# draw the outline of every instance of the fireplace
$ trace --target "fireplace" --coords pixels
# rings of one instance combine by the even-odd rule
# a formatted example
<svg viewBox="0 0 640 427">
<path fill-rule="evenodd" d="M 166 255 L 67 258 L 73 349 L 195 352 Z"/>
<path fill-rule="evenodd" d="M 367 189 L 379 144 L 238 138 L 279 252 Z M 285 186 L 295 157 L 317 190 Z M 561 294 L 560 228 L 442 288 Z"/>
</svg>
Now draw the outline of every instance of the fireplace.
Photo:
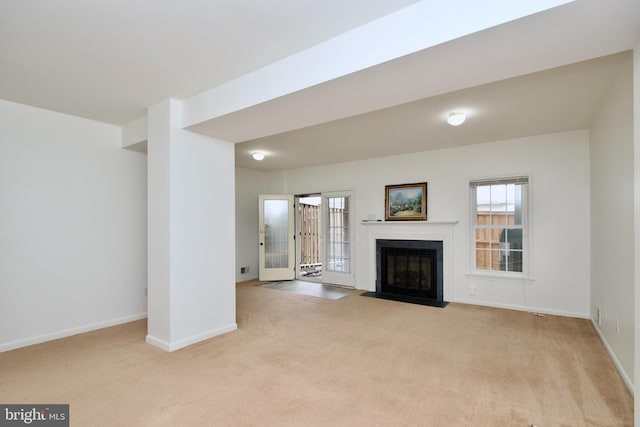
<svg viewBox="0 0 640 427">
<path fill-rule="evenodd" d="M 376 293 L 369 292 L 366 296 L 372 296 L 406 302 L 442 307 L 448 305 L 443 299 L 443 241 L 437 240 L 398 240 L 376 239 Z"/>
</svg>

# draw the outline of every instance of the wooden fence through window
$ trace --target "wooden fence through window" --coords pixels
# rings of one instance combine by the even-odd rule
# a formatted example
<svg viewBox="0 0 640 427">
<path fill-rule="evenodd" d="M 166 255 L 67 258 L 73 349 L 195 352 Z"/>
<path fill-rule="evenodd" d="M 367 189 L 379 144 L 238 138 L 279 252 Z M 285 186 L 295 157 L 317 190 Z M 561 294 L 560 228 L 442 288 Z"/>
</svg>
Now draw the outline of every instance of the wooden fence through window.
<svg viewBox="0 0 640 427">
<path fill-rule="evenodd" d="M 322 241 L 321 236 L 322 234 L 320 206 L 304 204 L 300 202 L 299 206 L 301 222 L 300 235 L 301 256 L 300 263 L 301 261 L 300 269 L 307 269 L 321 266 L 322 254 Z"/>
<path fill-rule="evenodd" d="M 493 216 L 488 212 L 477 212 L 477 224 L 481 226 L 490 225 L 498 228 L 478 228 L 476 232 L 476 268 L 486 270 L 496 270 L 494 271 L 504 270 L 504 266 L 501 265 L 500 255 L 501 245 L 501 234 L 505 228 L 500 226 L 509 225 L 513 225 L 515 221 L 514 213 L 505 211 L 503 212 L 493 212 Z"/>
</svg>

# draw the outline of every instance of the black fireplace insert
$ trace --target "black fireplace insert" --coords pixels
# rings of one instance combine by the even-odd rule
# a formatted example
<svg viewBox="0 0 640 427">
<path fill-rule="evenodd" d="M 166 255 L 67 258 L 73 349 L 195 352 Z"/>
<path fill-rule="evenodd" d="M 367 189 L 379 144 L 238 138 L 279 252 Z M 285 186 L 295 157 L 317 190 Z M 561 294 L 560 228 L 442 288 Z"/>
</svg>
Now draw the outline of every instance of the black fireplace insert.
<svg viewBox="0 0 640 427">
<path fill-rule="evenodd" d="M 434 240 L 395 240 L 377 239 L 376 244 L 376 293 L 369 292 L 362 295 L 433 306 L 443 307 L 448 304 L 443 299 L 443 242 Z"/>
</svg>

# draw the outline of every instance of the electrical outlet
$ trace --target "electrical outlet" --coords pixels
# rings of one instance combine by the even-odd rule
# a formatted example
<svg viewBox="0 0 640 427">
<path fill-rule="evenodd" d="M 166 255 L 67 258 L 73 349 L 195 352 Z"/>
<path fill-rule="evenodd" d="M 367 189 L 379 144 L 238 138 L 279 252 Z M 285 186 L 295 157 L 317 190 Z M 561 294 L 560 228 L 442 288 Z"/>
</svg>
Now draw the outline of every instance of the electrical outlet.
<svg viewBox="0 0 640 427">
<path fill-rule="evenodd" d="M 601 312 L 600 307 L 596 305 L 595 308 L 595 318 L 596 324 L 600 326 L 602 323 Z"/>
<path fill-rule="evenodd" d="M 243 267 L 240 268 L 240 273 L 243 274 L 248 274 L 249 272 L 249 267 L 247 266 Z"/>
<path fill-rule="evenodd" d="M 471 285 L 469 288 L 469 292 L 470 296 L 475 296 L 476 288 L 475 290 L 475 285 Z"/>
</svg>

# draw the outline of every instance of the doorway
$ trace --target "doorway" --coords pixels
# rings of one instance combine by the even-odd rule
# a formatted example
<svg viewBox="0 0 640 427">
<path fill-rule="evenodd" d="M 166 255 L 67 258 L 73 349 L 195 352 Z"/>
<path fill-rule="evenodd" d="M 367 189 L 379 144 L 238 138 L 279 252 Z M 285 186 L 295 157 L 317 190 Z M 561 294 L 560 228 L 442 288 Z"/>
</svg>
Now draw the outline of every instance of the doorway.
<svg viewBox="0 0 640 427">
<path fill-rule="evenodd" d="M 349 287 L 355 287 L 355 276 L 353 266 L 354 239 L 353 230 L 353 192 L 333 192 L 302 195 L 296 196 L 296 251 L 297 261 L 296 278 L 300 280 L 321 282 L 327 284 Z"/>
<path fill-rule="evenodd" d="M 354 253 L 355 247 L 353 191 L 322 193 L 300 195 L 259 195 L 259 281 L 290 280 L 295 279 L 353 288 L 355 284 Z"/>
<path fill-rule="evenodd" d="M 322 276 L 323 266 L 322 261 L 323 257 L 322 198 L 320 194 L 311 194 L 309 195 L 300 195 L 296 196 L 296 234 L 297 238 L 296 251 L 296 259 L 298 268 L 296 270 L 296 279 L 317 282 L 322 282 Z"/>
</svg>

